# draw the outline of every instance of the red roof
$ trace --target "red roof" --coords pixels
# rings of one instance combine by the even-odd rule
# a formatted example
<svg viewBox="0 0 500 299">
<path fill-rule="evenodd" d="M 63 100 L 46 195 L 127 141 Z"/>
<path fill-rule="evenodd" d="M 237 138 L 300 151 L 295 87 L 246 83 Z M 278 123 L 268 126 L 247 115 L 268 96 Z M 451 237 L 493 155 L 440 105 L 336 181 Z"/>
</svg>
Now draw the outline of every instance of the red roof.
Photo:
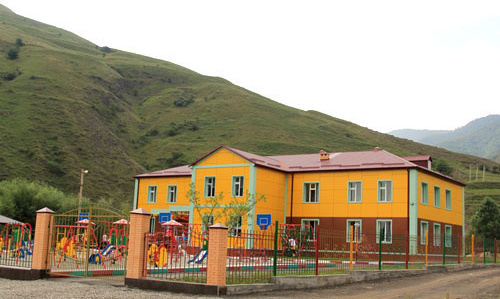
<svg viewBox="0 0 500 299">
<path fill-rule="evenodd" d="M 329 154 L 330 158 L 325 160 L 320 160 L 320 153 L 310 154 L 287 155 L 271 156 L 262 156 L 250 153 L 223 145 L 221 145 L 194 162 L 192 164 L 159 171 L 135 176 L 136 178 L 143 177 L 180 176 L 184 175 L 187 176 L 191 175 L 191 168 L 204 159 L 220 149 L 224 148 L 243 158 L 259 166 L 278 170 L 291 173 L 301 172 L 324 171 L 359 170 L 382 169 L 400 169 L 419 168 L 440 176 L 444 178 L 463 185 L 463 184 L 451 178 L 434 171 L 423 168 L 416 164 L 409 161 L 409 158 L 414 161 L 424 159 L 430 159 L 430 156 L 419 156 L 402 158 L 379 148 L 369 151 L 346 152 L 332 153 Z"/>
<path fill-rule="evenodd" d="M 159 177 L 180 176 L 191 176 L 192 171 L 188 164 L 183 166 L 181 166 L 152 172 L 143 174 L 141 174 L 134 176 L 135 178 L 154 177 Z"/>
</svg>

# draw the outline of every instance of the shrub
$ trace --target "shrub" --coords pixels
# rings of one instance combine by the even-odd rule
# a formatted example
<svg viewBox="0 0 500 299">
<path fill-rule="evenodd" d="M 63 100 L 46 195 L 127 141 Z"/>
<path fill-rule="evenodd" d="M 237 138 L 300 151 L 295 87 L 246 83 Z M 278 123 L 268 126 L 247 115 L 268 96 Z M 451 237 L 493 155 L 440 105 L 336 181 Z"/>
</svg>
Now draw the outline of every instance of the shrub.
<svg viewBox="0 0 500 299">
<path fill-rule="evenodd" d="M 195 101 L 194 100 L 193 98 L 187 98 L 181 97 L 174 100 L 174 105 L 177 107 L 186 107 Z"/>
<path fill-rule="evenodd" d="M 16 48 L 12 48 L 8 50 L 7 55 L 6 54 L 7 59 L 12 60 L 14 60 L 18 58 L 18 54 L 19 50 Z"/>
<path fill-rule="evenodd" d="M 7 81 L 11 81 L 15 79 L 17 76 L 17 74 L 13 72 L 8 72 L 3 75 L 3 79 Z"/>
<path fill-rule="evenodd" d="M 22 40 L 23 39 L 17 38 L 16 41 L 16 45 L 20 47 L 24 46 L 25 45 Z"/>
</svg>

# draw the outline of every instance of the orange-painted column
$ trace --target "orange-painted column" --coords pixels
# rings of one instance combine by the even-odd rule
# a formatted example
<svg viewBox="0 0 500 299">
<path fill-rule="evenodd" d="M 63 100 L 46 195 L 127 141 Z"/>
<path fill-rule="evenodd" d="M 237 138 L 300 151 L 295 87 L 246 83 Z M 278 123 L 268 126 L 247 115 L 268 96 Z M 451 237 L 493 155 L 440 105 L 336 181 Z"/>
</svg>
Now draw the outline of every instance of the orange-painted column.
<svg viewBox="0 0 500 299">
<path fill-rule="evenodd" d="M 48 263 L 48 257 L 50 246 L 50 239 L 54 213 L 53 211 L 46 207 L 37 211 L 36 218 L 35 231 L 33 252 L 32 269 L 37 270 L 47 270 L 49 266 Z"/>
<path fill-rule="evenodd" d="M 145 234 L 149 231 L 151 214 L 146 210 L 142 208 L 134 210 L 130 214 L 130 220 L 129 241 L 127 263 L 127 269 L 126 278 L 140 279 L 146 276 L 145 270 L 146 270 L 146 243 Z"/>
<path fill-rule="evenodd" d="M 471 244 L 472 242 L 471 246 L 472 250 L 471 248 L 471 262 L 473 266 L 474 263 L 474 250 L 475 252 L 474 243 L 474 234 L 472 234 L 471 237 Z"/>
<path fill-rule="evenodd" d="M 209 238 L 207 264 L 207 285 L 224 286 L 226 285 L 226 267 L 227 253 L 228 231 L 227 227 L 219 223 L 212 225 L 209 229 Z"/>
</svg>

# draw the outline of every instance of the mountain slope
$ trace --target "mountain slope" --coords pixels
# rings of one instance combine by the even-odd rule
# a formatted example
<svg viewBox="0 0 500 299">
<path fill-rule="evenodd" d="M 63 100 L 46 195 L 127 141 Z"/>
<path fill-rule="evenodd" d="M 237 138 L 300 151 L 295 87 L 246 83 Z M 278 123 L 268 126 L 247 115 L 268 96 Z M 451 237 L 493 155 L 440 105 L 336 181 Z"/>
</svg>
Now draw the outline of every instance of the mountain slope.
<svg viewBox="0 0 500 299">
<path fill-rule="evenodd" d="M 377 146 L 399 155 L 431 154 L 435 158 L 445 159 L 456 169 L 452 174 L 458 179 L 465 179 L 469 165 L 489 164 L 490 168 L 497 166 L 493 162 L 416 143 L 378 132 L 314 111 L 303 111 L 283 105 L 232 84 L 224 79 L 204 76 L 172 63 L 95 45 L 69 32 L 19 16 L 0 5 L 0 128 L 0 179 L 20 177 L 45 181 L 66 191 L 78 193 L 80 168 L 86 168 L 90 172 L 85 178 L 84 195 L 93 198 L 106 197 L 123 202 L 131 202 L 133 198 L 133 174 L 161 169 L 191 162 L 221 143 L 262 155 L 272 155 L 317 152 L 321 149 L 329 151 L 367 150 Z M 18 57 L 14 59 L 7 58 L 10 49 L 18 49 Z M 15 46 L 19 38 L 24 46 Z"/>
<path fill-rule="evenodd" d="M 388 133 L 395 136 L 408 139 L 430 145 L 441 147 L 453 151 L 483 157 L 489 159 L 495 160 L 499 163 L 500 149 L 500 115 L 490 115 L 485 117 L 474 120 L 470 122 L 466 125 L 452 131 L 422 130 L 398 130 Z"/>
</svg>

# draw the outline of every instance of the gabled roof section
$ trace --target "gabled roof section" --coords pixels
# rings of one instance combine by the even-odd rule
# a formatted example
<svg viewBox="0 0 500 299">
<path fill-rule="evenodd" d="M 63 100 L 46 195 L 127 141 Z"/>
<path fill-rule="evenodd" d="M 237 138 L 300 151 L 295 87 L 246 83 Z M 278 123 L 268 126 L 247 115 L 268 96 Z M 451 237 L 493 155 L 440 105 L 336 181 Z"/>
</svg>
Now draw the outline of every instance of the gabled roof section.
<svg viewBox="0 0 500 299">
<path fill-rule="evenodd" d="M 181 166 L 152 172 L 143 174 L 140 174 L 133 177 L 135 178 L 140 178 L 155 177 L 186 176 L 191 176 L 192 171 L 188 164 L 187 165 Z"/>
<path fill-rule="evenodd" d="M 279 160 L 277 160 L 271 157 L 257 155 L 257 154 L 250 153 L 223 145 L 221 145 L 215 149 L 205 155 L 191 164 L 189 166 L 194 166 L 209 156 L 223 148 L 248 161 L 257 165 L 261 166 L 275 169 L 285 171 L 285 170 Z"/>
</svg>

